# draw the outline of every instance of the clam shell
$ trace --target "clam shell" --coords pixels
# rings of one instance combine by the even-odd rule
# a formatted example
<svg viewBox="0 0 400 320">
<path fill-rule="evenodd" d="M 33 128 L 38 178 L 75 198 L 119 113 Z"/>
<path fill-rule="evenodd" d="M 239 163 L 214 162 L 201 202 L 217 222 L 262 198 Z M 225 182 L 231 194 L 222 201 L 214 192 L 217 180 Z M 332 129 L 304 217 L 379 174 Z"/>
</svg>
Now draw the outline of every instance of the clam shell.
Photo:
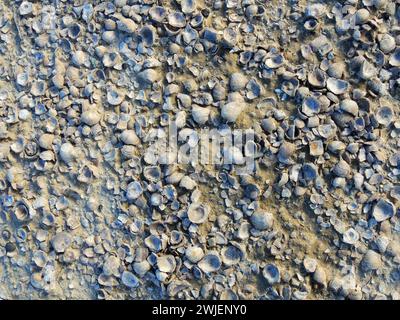
<svg viewBox="0 0 400 320">
<path fill-rule="evenodd" d="M 192 114 L 193 120 L 197 123 L 201 125 L 206 123 L 208 120 L 210 113 L 210 109 L 207 108 L 194 105 L 192 109 Z"/>
<path fill-rule="evenodd" d="M 379 43 L 380 48 L 383 53 L 387 54 L 393 51 L 396 47 L 396 42 L 394 38 L 389 34 L 384 34 L 381 39 Z"/>
<path fill-rule="evenodd" d="M 274 285 L 280 282 L 280 272 L 278 268 L 273 264 L 268 264 L 263 268 L 262 273 L 263 277 L 265 278 L 270 285 Z"/>
<path fill-rule="evenodd" d="M 101 118 L 101 114 L 94 110 L 87 110 L 89 111 L 84 111 L 81 116 L 81 122 L 89 126 L 92 126 L 98 123 L 100 123 L 99 122 Z"/>
<path fill-rule="evenodd" d="M 317 178 L 318 174 L 318 171 L 316 166 L 312 163 L 305 163 L 301 168 L 301 174 L 306 183 L 313 181 Z"/>
<path fill-rule="evenodd" d="M 150 47 L 154 44 L 156 36 L 156 30 L 153 26 L 150 25 L 142 27 L 139 33 L 143 43 L 145 46 Z"/>
<path fill-rule="evenodd" d="M 143 170 L 143 174 L 146 179 L 151 182 L 157 182 L 161 180 L 162 175 L 160 167 L 156 166 L 146 166 Z"/>
<path fill-rule="evenodd" d="M 274 221 L 274 219 L 273 214 L 267 211 L 259 210 L 258 210 L 251 215 L 250 220 L 252 224 L 256 229 L 260 230 L 264 230 L 271 229 L 273 225 Z"/>
<path fill-rule="evenodd" d="M 327 86 L 328 90 L 337 95 L 343 94 L 347 91 L 349 87 L 349 83 L 346 81 L 330 77 L 327 81 Z"/>
<path fill-rule="evenodd" d="M 65 252 L 65 250 L 71 246 L 72 242 L 72 237 L 66 232 L 60 232 L 55 235 L 52 240 L 51 243 L 54 249 L 57 253 L 61 253 Z"/>
<path fill-rule="evenodd" d="M 121 133 L 120 137 L 121 141 L 125 144 L 130 145 L 138 145 L 140 144 L 140 140 L 137 136 L 134 130 L 125 130 Z"/>
<path fill-rule="evenodd" d="M 230 245 L 223 248 L 222 247 L 221 254 L 222 261 L 226 266 L 230 266 L 235 265 L 239 263 L 243 257 L 243 252 L 240 247 Z"/>
<path fill-rule="evenodd" d="M 199 224 L 206 222 L 208 218 L 209 210 L 209 206 L 204 204 L 194 203 L 193 203 L 189 206 L 187 214 L 189 219 L 192 223 Z"/>
<path fill-rule="evenodd" d="M 161 23 L 165 20 L 167 16 L 167 12 L 166 9 L 160 6 L 152 6 L 149 11 L 150 18 L 154 21 L 160 23 Z"/>
<path fill-rule="evenodd" d="M 60 148 L 59 153 L 60 158 L 66 163 L 68 164 L 75 159 L 75 152 L 76 152 L 75 148 L 72 144 L 67 142 L 68 143 L 63 143 Z"/>
<path fill-rule="evenodd" d="M 308 82 L 313 86 L 317 88 L 322 88 L 326 86 L 327 77 L 325 72 L 318 68 L 317 67 L 314 71 L 309 73 L 308 76 Z"/>
<path fill-rule="evenodd" d="M 36 212 L 32 207 L 27 200 L 23 199 L 22 199 L 16 203 L 13 211 L 13 215 L 17 222 L 21 223 L 25 223 L 31 220 L 36 214 Z"/>
<path fill-rule="evenodd" d="M 115 89 L 112 89 L 107 92 L 107 101 L 110 105 L 115 106 L 120 105 L 124 100 L 125 96 L 119 90 Z"/>
<path fill-rule="evenodd" d="M 317 98 L 313 97 L 308 97 L 303 100 L 301 108 L 301 112 L 305 115 L 309 117 L 315 115 L 319 113 L 321 109 L 321 107 L 320 103 Z"/>
<path fill-rule="evenodd" d="M 146 69 L 140 72 L 139 72 L 137 76 L 140 81 L 141 84 L 146 86 L 147 85 L 152 85 L 153 83 L 158 81 L 161 80 L 161 73 L 153 69 Z"/>
<path fill-rule="evenodd" d="M 388 127 L 393 121 L 394 114 L 392 109 L 390 107 L 386 106 L 385 106 L 378 109 L 375 116 L 378 123 L 382 125 L 383 126 Z"/>
<path fill-rule="evenodd" d="M 182 0 L 180 3 L 182 12 L 187 15 L 193 13 L 196 9 L 196 0 Z"/>
<path fill-rule="evenodd" d="M 244 104 L 240 102 L 232 101 L 233 102 L 229 102 L 224 105 L 223 106 L 221 110 L 221 116 L 228 122 L 236 122 L 237 119 L 242 112 L 245 108 Z"/>
<path fill-rule="evenodd" d="M 121 280 L 123 284 L 129 288 L 133 288 L 138 287 L 140 283 L 138 278 L 131 272 L 128 271 L 124 271 L 121 276 Z"/>
<path fill-rule="evenodd" d="M 145 238 L 144 242 L 147 248 L 154 252 L 158 252 L 162 250 L 163 246 L 162 242 L 160 238 L 154 235 L 150 235 L 149 237 Z"/>
<path fill-rule="evenodd" d="M 281 67 L 284 63 L 285 62 L 284 58 L 282 54 L 275 54 L 275 55 L 268 57 L 265 59 L 264 63 L 268 68 L 275 69 Z"/>
<path fill-rule="evenodd" d="M 176 28 L 184 28 L 186 24 L 186 20 L 184 15 L 180 12 L 173 12 L 168 15 L 167 20 L 169 25 Z"/>
<path fill-rule="evenodd" d="M 348 228 L 343 234 L 343 242 L 349 244 L 353 245 L 357 243 L 360 237 L 359 238 L 359 233 L 354 229 L 352 228 Z"/>
<path fill-rule="evenodd" d="M 379 199 L 375 205 L 374 206 L 372 211 L 372 215 L 375 219 L 377 222 L 381 222 L 385 220 L 390 219 L 395 213 L 395 207 L 391 201 L 383 199 Z"/>
<path fill-rule="evenodd" d="M 143 192 L 143 188 L 140 183 L 141 182 L 133 181 L 127 187 L 126 194 L 126 198 L 130 201 L 135 200 L 141 196 Z"/>
<path fill-rule="evenodd" d="M 231 75 L 229 81 L 229 86 L 232 92 L 233 91 L 239 91 L 245 88 L 248 81 L 247 77 L 241 73 L 240 72 L 236 72 Z"/>
<path fill-rule="evenodd" d="M 353 100 L 349 99 L 344 99 L 346 100 L 342 100 L 340 104 L 340 109 L 343 111 L 353 115 L 356 116 L 358 115 L 359 109 L 357 102 Z"/>
<path fill-rule="evenodd" d="M 208 252 L 198 264 L 198 266 L 203 272 L 208 273 L 215 272 L 219 270 L 221 266 L 221 259 L 218 253 L 211 251 L 213 252 Z"/>
<path fill-rule="evenodd" d="M 346 178 L 347 177 L 349 176 L 351 172 L 351 168 L 349 164 L 345 161 L 342 159 L 334 166 L 333 171 L 337 176 Z"/>
<path fill-rule="evenodd" d="M 185 251 L 185 255 L 188 260 L 193 263 L 196 263 L 201 260 L 204 256 L 204 252 L 200 247 L 194 246 L 190 246 L 192 247 L 188 247 Z"/>
<path fill-rule="evenodd" d="M 173 273 L 176 267 L 176 261 L 173 255 L 166 255 L 164 256 L 157 257 L 157 266 L 160 271 L 166 273 Z"/>
</svg>

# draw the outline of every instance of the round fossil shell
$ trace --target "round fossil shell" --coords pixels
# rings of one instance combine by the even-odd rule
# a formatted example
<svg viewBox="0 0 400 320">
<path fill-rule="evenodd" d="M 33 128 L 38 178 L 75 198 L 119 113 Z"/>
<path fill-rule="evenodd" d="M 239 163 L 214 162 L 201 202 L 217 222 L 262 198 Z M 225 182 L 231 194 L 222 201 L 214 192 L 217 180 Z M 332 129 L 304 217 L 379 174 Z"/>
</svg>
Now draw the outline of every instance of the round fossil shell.
<svg viewBox="0 0 400 320">
<path fill-rule="evenodd" d="M 314 30 L 318 27 L 319 23 L 317 19 L 313 18 L 308 18 L 304 23 L 304 28 L 309 31 L 313 31 Z"/>
<path fill-rule="evenodd" d="M 156 30 L 153 26 L 149 25 L 142 27 L 139 33 L 143 43 L 145 46 L 150 47 L 154 44 L 156 36 Z"/>
<path fill-rule="evenodd" d="M 192 247 L 188 247 L 185 251 L 185 255 L 188 260 L 193 263 L 196 263 L 201 260 L 204 256 L 204 252 L 202 248 L 195 246 L 190 246 Z"/>
<path fill-rule="evenodd" d="M 107 101 L 110 105 L 115 106 L 120 105 L 124 100 L 124 94 L 123 94 L 116 89 L 112 89 L 107 92 Z"/>
<path fill-rule="evenodd" d="M 134 130 L 125 130 L 121 133 L 120 137 L 121 141 L 125 144 L 130 145 L 138 145 L 140 144 L 140 140 L 137 136 Z"/>
<path fill-rule="evenodd" d="M 274 69 L 281 67 L 284 63 L 284 58 L 282 54 L 275 54 L 275 55 L 268 57 L 264 60 L 264 64 L 269 68 Z"/>
<path fill-rule="evenodd" d="M 221 259 L 217 252 L 210 251 L 212 252 L 207 253 L 203 258 L 198 264 L 198 266 L 203 272 L 208 273 L 215 272 L 219 270 L 221 266 Z"/>
<path fill-rule="evenodd" d="M 343 234 L 343 242 L 349 244 L 353 245 L 357 243 L 359 239 L 359 234 L 355 229 L 351 228 L 348 228 Z"/>
<path fill-rule="evenodd" d="M 38 97 L 38 96 L 42 96 L 46 93 L 47 89 L 47 87 L 46 82 L 45 82 L 41 80 L 36 80 L 38 81 L 34 81 L 31 88 L 31 91 L 30 91 L 32 95 Z"/>
<path fill-rule="evenodd" d="M 44 134 L 40 136 L 38 142 L 40 147 L 44 149 L 48 150 L 52 149 L 53 143 L 55 136 L 52 134 Z"/>
<path fill-rule="evenodd" d="M 161 23 L 166 19 L 167 15 L 167 10 L 164 8 L 160 6 L 152 6 L 149 11 L 149 15 L 152 20 L 156 22 Z"/>
<path fill-rule="evenodd" d="M 143 170 L 143 174 L 146 179 L 151 182 L 156 182 L 160 181 L 162 174 L 160 168 L 157 166 L 146 166 Z"/>
<path fill-rule="evenodd" d="M 189 219 L 192 223 L 199 224 L 204 223 L 208 218 L 209 210 L 209 206 L 204 204 L 197 203 L 193 203 L 189 206 L 187 214 Z"/>
<path fill-rule="evenodd" d="M 121 280 L 123 284 L 129 288 L 134 288 L 139 286 L 139 280 L 133 273 L 128 271 L 124 271 L 121 276 Z"/>
<path fill-rule="evenodd" d="M 358 115 L 359 108 L 357 102 L 351 99 L 344 99 L 346 100 L 342 100 L 340 104 L 340 109 L 343 111 L 353 115 L 356 116 Z"/>
<path fill-rule="evenodd" d="M 379 43 L 381 51 L 386 54 L 390 53 L 392 51 L 396 48 L 396 42 L 394 38 L 390 34 L 386 34 L 384 35 L 383 35 Z"/>
<path fill-rule="evenodd" d="M 60 148 L 59 153 L 60 158 L 66 163 L 68 164 L 75 159 L 75 152 L 76 152 L 75 148 L 71 143 L 67 142 L 68 143 L 63 143 Z"/>
<path fill-rule="evenodd" d="M 182 0 L 180 3 L 182 12 L 185 14 L 189 14 L 193 13 L 196 9 L 196 0 Z"/>
<path fill-rule="evenodd" d="M 313 97 L 308 97 L 303 100 L 303 102 L 301 108 L 302 113 L 307 116 L 310 117 L 319 113 L 321 108 L 320 103 L 317 98 Z"/>
<path fill-rule="evenodd" d="M 367 80 L 372 78 L 377 74 L 377 70 L 372 64 L 365 60 L 361 63 L 361 64 L 358 74 L 362 79 Z"/>
<path fill-rule="evenodd" d="M 390 218 L 394 215 L 395 211 L 395 209 L 394 205 L 390 201 L 383 199 L 379 199 L 377 203 L 375 205 L 373 209 L 372 214 L 376 221 L 381 222 Z"/>
<path fill-rule="evenodd" d="M 327 86 L 328 90 L 337 95 L 343 94 L 348 91 L 349 85 L 350 84 L 346 81 L 330 77 L 327 81 Z"/>
<path fill-rule="evenodd" d="M 160 271 L 166 273 L 171 273 L 175 270 L 176 266 L 176 261 L 173 255 L 166 255 L 164 256 L 157 257 L 157 266 Z"/>
<path fill-rule="evenodd" d="M 362 8 L 358 10 L 357 11 L 355 14 L 355 23 L 358 24 L 362 24 L 366 23 L 369 19 L 370 18 L 370 14 L 368 10 L 364 8 Z"/>
<path fill-rule="evenodd" d="M 89 126 L 92 126 L 98 123 L 100 123 L 99 122 L 101 118 L 101 114 L 95 110 L 87 110 L 89 111 L 84 111 L 81 116 L 81 122 Z"/>
<path fill-rule="evenodd" d="M 159 71 L 152 69 L 146 69 L 138 73 L 137 77 L 141 82 L 141 84 L 146 85 L 152 85 L 153 83 L 158 81 L 161 80 L 161 74 Z"/>
<path fill-rule="evenodd" d="M 137 275 L 138 275 L 141 277 L 145 275 L 151 268 L 151 266 L 147 260 L 143 260 L 145 261 L 138 262 L 134 262 L 133 265 L 133 269 Z"/>
<path fill-rule="evenodd" d="M 210 113 L 210 109 L 206 108 L 207 107 L 202 107 L 194 105 L 192 109 L 192 116 L 194 121 L 199 124 L 205 124 L 208 120 Z"/>
<path fill-rule="evenodd" d="M 126 18 L 120 15 L 117 16 L 118 20 L 117 22 L 118 30 L 131 34 L 135 32 L 137 28 L 137 24 L 131 19 L 130 18 Z"/>
<path fill-rule="evenodd" d="M 248 81 L 247 77 L 242 73 L 238 72 L 231 74 L 229 81 L 229 86 L 232 92 L 233 91 L 239 91 L 245 88 Z"/>
<path fill-rule="evenodd" d="M 186 20 L 184 15 L 180 12 L 173 12 L 168 15 L 167 20 L 169 25 L 176 28 L 184 28 L 186 24 Z"/>
<path fill-rule="evenodd" d="M 85 52 L 81 50 L 77 50 L 72 56 L 72 62 L 78 67 L 84 66 L 89 67 L 90 67 L 90 64 L 89 55 Z"/>
<path fill-rule="evenodd" d="M 15 205 L 13 213 L 14 218 L 20 223 L 25 223 L 32 219 L 36 214 L 35 210 L 30 205 L 27 200 L 23 199 L 19 201 L 15 204 Z"/>
<path fill-rule="evenodd" d="M 103 272 L 106 276 L 119 275 L 120 260 L 117 256 L 113 255 L 108 255 L 110 256 L 107 256 L 103 264 Z"/>
<path fill-rule="evenodd" d="M 221 255 L 222 261 L 225 265 L 230 266 L 234 265 L 240 262 L 240 261 L 243 257 L 243 252 L 240 247 L 231 245 L 229 245 L 224 247 L 221 251 Z"/>
<path fill-rule="evenodd" d="M 316 166 L 312 163 L 304 163 L 301 168 L 301 174 L 306 183 L 308 183 L 315 180 L 317 178 L 318 174 L 318 170 Z"/>
<path fill-rule="evenodd" d="M 147 248 L 154 252 L 158 252 L 162 250 L 163 246 L 162 242 L 160 238 L 154 235 L 150 235 L 149 237 L 145 238 L 144 242 Z"/>
<path fill-rule="evenodd" d="M 278 267 L 273 264 L 267 264 L 263 269 L 262 274 L 263 276 L 267 281 L 270 285 L 274 285 L 280 282 L 280 272 L 278 268 Z"/>
<path fill-rule="evenodd" d="M 308 82 L 313 86 L 317 88 L 322 88 L 326 86 L 326 73 L 320 69 L 318 68 L 308 74 Z"/>
<path fill-rule="evenodd" d="M 32 261 L 37 267 L 42 268 L 45 266 L 48 260 L 48 257 L 46 253 L 45 252 L 41 250 L 36 250 L 38 251 L 34 251 L 34 252 L 32 255 Z"/>
<path fill-rule="evenodd" d="M 32 13 L 33 11 L 33 6 L 32 2 L 26 1 L 22 1 L 22 2 L 19 7 L 19 14 L 22 16 L 28 15 Z"/>
<path fill-rule="evenodd" d="M 273 214 L 269 212 L 261 210 L 258 210 L 251 215 L 250 220 L 252 224 L 256 229 L 260 230 L 264 230 L 271 229 L 273 225 L 274 219 Z"/>
<path fill-rule="evenodd" d="M 233 101 L 227 103 L 222 107 L 221 112 L 221 116 L 228 122 L 235 122 L 244 109 L 244 104 L 240 102 Z"/>
<path fill-rule="evenodd" d="M 344 178 L 348 177 L 351 171 L 351 167 L 350 166 L 347 162 L 342 159 L 334 166 L 333 171 L 338 177 L 344 177 Z"/>
<path fill-rule="evenodd" d="M 385 106 L 378 109 L 375 116 L 378 123 L 386 127 L 390 125 L 393 121 L 393 115 L 394 117 L 393 111 L 390 107 L 386 106 Z"/>
<path fill-rule="evenodd" d="M 65 232 L 59 232 L 61 233 L 57 233 L 53 238 L 51 242 L 54 249 L 57 253 L 61 253 L 65 252 L 65 250 L 71 246 L 72 242 L 72 238 L 69 233 Z"/>
<path fill-rule="evenodd" d="M 337 62 L 329 65 L 327 72 L 329 75 L 331 77 L 339 79 L 342 77 L 345 71 L 346 67 L 345 63 L 341 62 Z"/>
<path fill-rule="evenodd" d="M 126 198 L 130 201 L 135 200 L 141 196 L 143 192 L 143 189 L 141 184 L 137 181 L 132 181 L 127 187 L 126 194 Z"/>
</svg>

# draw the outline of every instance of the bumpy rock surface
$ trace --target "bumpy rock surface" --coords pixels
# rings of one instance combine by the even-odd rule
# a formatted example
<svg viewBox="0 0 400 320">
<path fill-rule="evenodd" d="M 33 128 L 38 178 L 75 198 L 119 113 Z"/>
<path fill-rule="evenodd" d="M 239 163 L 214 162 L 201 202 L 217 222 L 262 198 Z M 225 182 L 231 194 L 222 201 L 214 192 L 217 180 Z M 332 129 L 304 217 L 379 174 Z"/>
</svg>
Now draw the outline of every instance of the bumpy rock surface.
<svg viewBox="0 0 400 320">
<path fill-rule="evenodd" d="M 400 155 L 399 84 L 400 67 L 399 0 L 348 0 L 326 1 L 286 0 L 212 0 L 16 1 L 0 0 L 0 299 L 400 299 L 400 223 L 398 210 L 400 198 Z M 186 154 L 177 155 L 160 147 L 171 135 L 170 126 L 173 122 L 178 146 L 197 147 L 201 130 L 208 129 L 227 138 L 229 130 L 254 133 L 243 147 L 229 146 L 211 156 L 230 158 L 231 162 L 194 161 Z M 249 158 L 251 166 L 240 170 Z"/>
</svg>

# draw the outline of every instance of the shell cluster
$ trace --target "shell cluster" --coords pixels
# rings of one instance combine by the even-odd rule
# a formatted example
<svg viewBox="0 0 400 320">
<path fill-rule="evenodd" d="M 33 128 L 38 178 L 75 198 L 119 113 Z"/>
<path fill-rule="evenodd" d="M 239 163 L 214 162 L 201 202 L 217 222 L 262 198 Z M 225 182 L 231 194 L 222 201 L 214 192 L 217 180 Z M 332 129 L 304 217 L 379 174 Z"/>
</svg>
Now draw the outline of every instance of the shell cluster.
<svg viewBox="0 0 400 320">
<path fill-rule="evenodd" d="M 400 299 L 400 102 L 400 4 L 398 0 L 348 0 L 326 1 L 286 0 L 181 0 L 37 1 L 0 1 L 0 299 L 26 298 L 157 299 Z M 207 128 L 223 134 L 227 129 L 254 130 L 254 138 L 243 150 L 232 146 L 221 153 L 233 160 L 232 164 L 180 163 L 173 153 L 163 153 L 161 162 L 156 156 L 156 142 L 168 138 L 168 123 L 176 124 L 178 144 L 198 145 L 197 131 Z M 237 168 L 251 154 L 255 169 L 242 175 Z"/>
</svg>

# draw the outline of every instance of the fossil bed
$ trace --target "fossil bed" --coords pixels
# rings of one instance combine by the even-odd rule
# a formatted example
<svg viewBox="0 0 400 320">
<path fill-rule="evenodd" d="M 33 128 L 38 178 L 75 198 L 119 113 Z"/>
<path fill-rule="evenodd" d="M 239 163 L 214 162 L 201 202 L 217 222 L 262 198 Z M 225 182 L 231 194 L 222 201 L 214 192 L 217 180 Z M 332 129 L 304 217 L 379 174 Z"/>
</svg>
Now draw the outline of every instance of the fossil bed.
<svg viewBox="0 0 400 320">
<path fill-rule="evenodd" d="M 0 299 L 400 299 L 400 225 L 398 207 L 400 200 L 399 104 L 400 88 L 400 1 L 392 0 L 307 1 L 303 0 L 220 0 L 10 1 L 0 0 Z M 199 129 L 254 129 L 255 171 L 239 175 L 236 164 L 181 163 L 167 153 L 167 163 L 160 164 L 149 146 L 166 135 L 170 121 L 177 125 L 181 143 L 194 138 Z M 232 148 L 226 151 L 237 162 L 251 151 Z"/>
</svg>

